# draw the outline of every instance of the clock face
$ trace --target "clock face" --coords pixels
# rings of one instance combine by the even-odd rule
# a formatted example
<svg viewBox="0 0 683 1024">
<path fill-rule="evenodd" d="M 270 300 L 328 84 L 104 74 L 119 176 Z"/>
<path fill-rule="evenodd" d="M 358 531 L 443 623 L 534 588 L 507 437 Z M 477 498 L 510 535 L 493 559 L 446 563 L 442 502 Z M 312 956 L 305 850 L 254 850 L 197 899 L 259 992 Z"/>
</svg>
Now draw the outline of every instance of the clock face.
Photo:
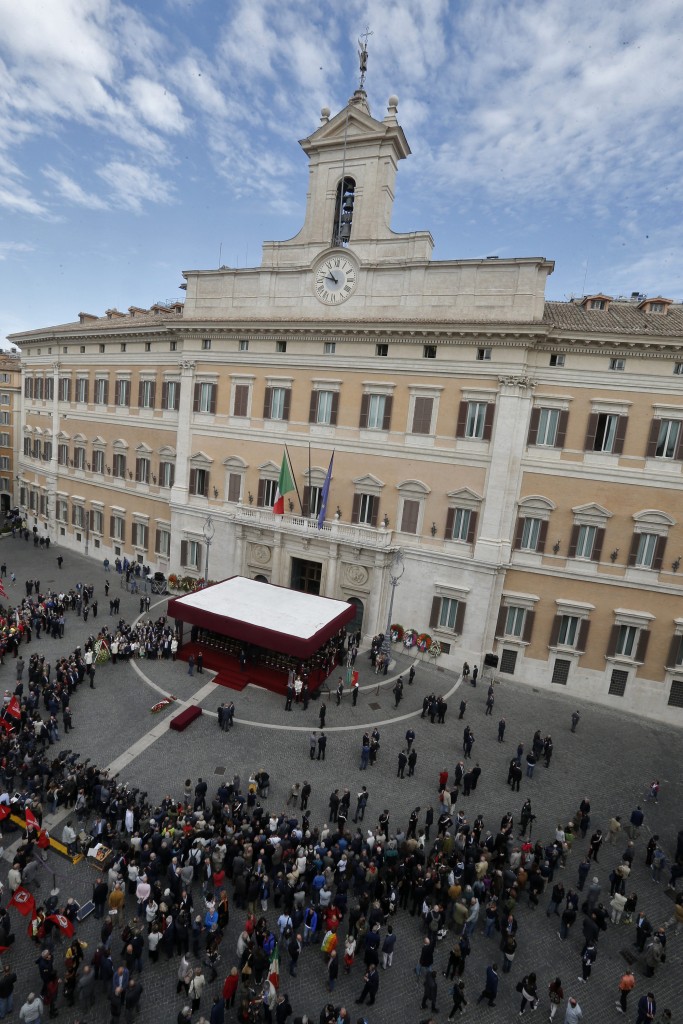
<svg viewBox="0 0 683 1024">
<path fill-rule="evenodd" d="M 345 255 L 332 255 L 319 264 L 315 272 L 314 279 L 315 294 L 321 302 L 331 305 L 341 304 L 353 293 L 357 282 L 357 269 L 354 263 Z"/>
</svg>

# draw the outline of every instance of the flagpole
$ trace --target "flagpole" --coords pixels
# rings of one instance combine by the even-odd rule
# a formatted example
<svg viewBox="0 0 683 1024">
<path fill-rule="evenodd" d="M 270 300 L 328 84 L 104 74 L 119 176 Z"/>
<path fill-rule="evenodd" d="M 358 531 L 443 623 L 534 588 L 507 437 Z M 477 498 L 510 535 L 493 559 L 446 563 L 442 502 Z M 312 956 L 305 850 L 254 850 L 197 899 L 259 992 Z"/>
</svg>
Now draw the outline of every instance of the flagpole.
<svg viewBox="0 0 683 1024">
<path fill-rule="evenodd" d="M 285 452 L 288 460 L 290 471 L 300 505 L 301 515 L 303 518 L 303 506 L 301 498 L 292 465 L 291 457 L 290 457 L 287 445 L 285 443 Z"/>
<path fill-rule="evenodd" d="M 308 446 L 308 481 L 309 495 L 308 516 L 310 519 L 311 513 L 311 497 L 312 491 L 311 468 L 311 445 L 309 439 Z"/>
</svg>

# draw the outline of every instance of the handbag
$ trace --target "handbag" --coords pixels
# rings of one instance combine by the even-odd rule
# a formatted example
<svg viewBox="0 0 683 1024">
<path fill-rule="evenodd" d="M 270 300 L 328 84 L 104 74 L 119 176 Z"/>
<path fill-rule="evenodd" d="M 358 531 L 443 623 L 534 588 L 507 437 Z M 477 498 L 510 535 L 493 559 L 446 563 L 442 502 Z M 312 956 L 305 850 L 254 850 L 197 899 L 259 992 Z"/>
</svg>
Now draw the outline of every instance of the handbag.
<svg viewBox="0 0 683 1024">
<path fill-rule="evenodd" d="M 523 990 L 524 986 L 524 981 L 522 980 L 517 983 L 516 987 L 516 991 L 520 994 Z"/>
</svg>

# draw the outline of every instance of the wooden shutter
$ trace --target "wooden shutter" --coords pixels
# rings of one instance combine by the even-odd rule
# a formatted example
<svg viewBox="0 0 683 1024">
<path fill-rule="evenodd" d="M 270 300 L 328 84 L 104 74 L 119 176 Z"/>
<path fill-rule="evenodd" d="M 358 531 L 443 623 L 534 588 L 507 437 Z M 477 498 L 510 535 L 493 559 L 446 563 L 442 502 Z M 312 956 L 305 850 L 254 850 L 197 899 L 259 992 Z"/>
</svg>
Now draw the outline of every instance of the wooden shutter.
<svg viewBox="0 0 683 1024">
<path fill-rule="evenodd" d="M 674 635 L 671 641 L 665 666 L 669 668 L 675 668 L 682 640 L 681 635 Z"/>
<path fill-rule="evenodd" d="M 353 498 L 351 522 L 354 524 L 358 524 L 359 520 L 361 497 L 361 494 L 355 494 Z"/>
<path fill-rule="evenodd" d="M 131 542 L 134 547 L 138 545 L 138 525 L 135 521 L 132 525 L 132 535 Z"/>
<path fill-rule="evenodd" d="M 673 458 L 677 461 L 683 461 L 683 422 L 679 429 L 679 435 L 675 453 Z"/>
<path fill-rule="evenodd" d="M 635 566 L 640 540 L 640 534 L 634 533 L 632 537 L 631 546 L 628 558 L 628 566 Z"/>
<path fill-rule="evenodd" d="M 176 382 L 175 392 L 173 404 L 173 411 L 179 411 L 181 388 L 182 386 L 180 382 Z"/>
<path fill-rule="evenodd" d="M 264 404 L 263 419 L 271 419 L 272 399 L 272 388 L 266 387 L 264 394 Z"/>
<path fill-rule="evenodd" d="M 234 404 L 233 415 L 239 417 L 246 417 L 248 414 L 249 385 L 235 385 L 234 398 Z"/>
<path fill-rule="evenodd" d="M 464 438 L 466 429 L 468 413 L 468 403 L 464 401 L 460 401 L 456 429 L 456 438 Z"/>
<path fill-rule="evenodd" d="M 577 651 L 582 653 L 586 651 L 591 622 L 588 618 L 581 620 L 579 628 L 578 640 L 576 646 Z"/>
<path fill-rule="evenodd" d="M 466 602 L 458 601 L 455 621 L 454 632 L 459 635 L 462 634 L 466 608 Z"/>
<path fill-rule="evenodd" d="M 486 406 L 485 420 L 484 425 L 482 439 L 486 441 L 490 440 L 492 436 L 492 431 L 495 412 L 495 403 L 489 402 Z"/>
<path fill-rule="evenodd" d="M 258 485 L 257 498 L 257 507 L 265 507 L 265 495 L 266 481 L 263 479 L 259 479 Z"/>
<path fill-rule="evenodd" d="M 193 403 L 193 412 L 199 412 L 200 406 L 200 385 L 198 382 L 194 384 Z"/>
<path fill-rule="evenodd" d="M 90 380 L 86 379 L 84 389 L 83 400 L 86 405 L 89 401 L 89 381 Z"/>
<path fill-rule="evenodd" d="M 165 381 L 163 381 L 162 386 L 162 391 L 161 406 L 164 410 L 168 409 L 168 383 Z"/>
<path fill-rule="evenodd" d="M 653 418 L 651 422 L 645 456 L 651 458 L 655 456 L 657 444 L 662 422 L 660 418 Z"/>
<path fill-rule="evenodd" d="M 393 396 L 385 396 L 382 430 L 390 431 L 390 429 L 393 401 Z M 682 432 L 682 441 L 683 439 L 683 430 Z"/>
<path fill-rule="evenodd" d="M 502 605 L 499 609 L 495 631 L 495 637 L 502 638 L 505 636 L 505 629 L 508 612 L 508 608 Z"/>
<path fill-rule="evenodd" d="M 202 496 L 208 497 L 209 492 L 210 474 L 208 470 L 204 470 L 201 479 L 203 481 L 202 486 Z"/>
<path fill-rule="evenodd" d="M 574 525 L 571 532 L 568 553 L 568 558 L 575 558 L 580 530 L 580 526 Z"/>
<path fill-rule="evenodd" d="M 591 413 L 589 417 L 584 446 L 584 451 L 593 451 L 595 447 L 595 442 L 598 424 L 598 413 Z"/>
<path fill-rule="evenodd" d="M 564 447 L 565 443 L 569 414 L 567 410 L 562 410 L 559 412 L 557 429 L 554 447 L 560 449 Z"/>
<path fill-rule="evenodd" d="M 332 395 L 331 403 L 330 424 L 336 426 L 338 418 L 339 398 L 339 392 L 333 392 Z"/>
<path fill-rule="evenodd" d="M 620 626 L 615 624 L 611 627 L 609 642 L 608 640 L 607 655 L 608 658 L 615 656 L 619 636 Z"/>
<path fill-rule="evenodd" d="M 553 647 L 557 645 L 562 621 L 562 616 L 558 614 L 554 616 L 550 636 L 549 646 Z"/>
<path fill-rule="evenodd" d="M 143 396 L 144 382 L 140 379 L 138 390 L 138 407 L 141 408 L 143 404 Z"/>
<path fill-rule="evenodd" d="M 72 525 L 76 525 L 76 506 L 72 504 L 71 515 L 71 521 Z"/>
<path fill-rule="evenodd" d="M 455 514 L 455 509 L 450 507 L 447 511 L 446 523 L 444 535 L 444 539 L 448 540 L 453 539 L 453 534 Z"/>
<path fill-rule="evenodd" d="M 155 534 L 155 545 L 154 549 L 156 554 L 160 554 L 160 529 L 156 527 Z"/>
<path fill-rule="evenodd" d="M 126 537 L 126 524 L 125 519 L 122 519 L 121 526 L 121 535 L 120 539 L 122 543 L 125 543 Z"/>
<path fill-rule="evenodd" d="M 187 565 L 187 556 L 188 542 L 185 540 L 181 540 L 181 551 L 180 560 L 183 567 Z"/>
<path fill-rule="evenodd" d="M 605 533 L 605 529 L 599 527 L 596 531 L 592 554 L 590 559 L 596 562 L 600 562 L 604 543 Z"/>
<path fill-rule="evenodd" d="M 135 481 L 138 482 L 140 481 L 140 458 L 136 458 L 135 463 Z"/>
<path fill-rule="evenodd" d="M 441 607 L 441 597 L 435 596 L 432 600 L 430 619 L 429 624 L 430 629 L 438 628 L 439 624 L 440 611 Z"/>
<path fill-rule="evenodd" d="M 282 417 L 283 421 L 289 421 L 290 416 L 291 400 L 291 389 L 285 389 L 284 394 L 283 413 Z"/>
<path fill-rule="evenodd" d="M 650 631 L 646 629 L 640 629 L 636 653 L 634 661 L 642 663 L 646 661 L 647 650 L 650 638 Z"/>
<path fill-rule="evenodd" d="M 210 389 L 209 414 L 215 414 L 216 410 L 217 394 L 217 384 L 211 384 Z"/>
<path fill-rule="evenodd" d="M 118 379 L 116 379 L 115 384 L 115 405 L 119 406 L 120 398 L 120 389 L 121 381 Z"/>
<path fill-rule="evenodd" d="M 196 494 L 196 474 L 197 472 L 195 468 L 191 468 L 189 476 L 189 494 Z"/>
<path fill-rule="evenodd" d="M 433 399 L 426 397 L 416 397 L 414 402 L 412 432 L 414 434 L 428 435 L 431 431 L 431 425 L 433 406 Z"/>
<path fill-rule="evenodd" d="M 667 536 L 659 536 L 657 539 L 652 564 L 652 569 L 655 571 L 660 571 L 662 567 L 664 554 L 667 542 Z"/>
<path fill-rule="evenodd" d="M 531 609 L 528 609 L 525 614 L 524 625 L 521 639 L 526 643 L 530 643 L 535 617 L 535 611 Z"/>
<path fill-rule="evenodd" d="M 110 538 L 114 538 L 114 525 L 115 519 L 114 514 L 110 515 L 110 519 L 109 534 Z"/>
<path fill-rule="evenodd" d="M 316 423 L 317 417 L 318 397 L 318 393 L 316 390 L 312 390 L 310 398 L 309 413 L 309 423 L 313 424 Z"/>
<path fill-rule="evenodd" d="M 308 517 L 310 510 L 310 500 L 311 488 L 309 485 L 305 485 L 303 489 L 302 511 L 303 517 Z"/>
<path fill-rule="evenodd" d="M 154 379 L 151 383 L 150 396 L 150 407 L 154 410 L 156 403 L 156 382 Z"/>
<path fill-rule="evenodd" d="M 375 528 L 377 524 L 378 513 L 379 507 L 379 497 L 374 495 L 371 499 L 371 520 L 370 525 Z"/>
<path fill-rule="evenodd" d="M 361 400 L 359 424 L 359 429 L 367 428 L 370 397 L 370 394 L 363 394 Z"/>
<path fill-rule="evenodd" d="M 548 521 L 545 520 L 541 522 L 537 547 L 537 552 L 544 553 L 546 544 L 548 529 Z"/>
<path fill-rule="evenodd" d="M 235 502 L 239 502 L 241 490 L 241 475 L 236 473 L 230 473 L 228 479 L 228 501 Z"/>
<path fill-rule="evenodd" d="M 467 543 L 474 543 L 476 535 L 476 531 L 478 515 L 476 511 L 470 511 L 469 522 L 467 534 Z"/>
<path fill-rule="evenodd" d="M 525 518 L 520 516 L 517 521 L 517 525 L 514 542 L 513 546 L 515 550 L 520 550 L 521 548 L 525 522 Z"/>
<path fill-rule="evenodd" d="M 628 417 L 624 416 L 619 416 L 617 419 L 617 423 L 615 436 L 612 451 L 613 454 L 622 454 L 623 452 L 625 436 L 628 422 Z"/>
<path fill-rule="evenodd" d="M 419 501 L 406 499 L 403 503 L 401 522 L 401 532 L 412 534 L 416 534 L 417 530 L 420 506 Z"/>
<path fill-rule="evenodd" d="M 527 440 L 527 445 L 531 446 L 536 445 L 540 418 L 541 409 L 537 407 L 532 409 Z"/>
</svg>

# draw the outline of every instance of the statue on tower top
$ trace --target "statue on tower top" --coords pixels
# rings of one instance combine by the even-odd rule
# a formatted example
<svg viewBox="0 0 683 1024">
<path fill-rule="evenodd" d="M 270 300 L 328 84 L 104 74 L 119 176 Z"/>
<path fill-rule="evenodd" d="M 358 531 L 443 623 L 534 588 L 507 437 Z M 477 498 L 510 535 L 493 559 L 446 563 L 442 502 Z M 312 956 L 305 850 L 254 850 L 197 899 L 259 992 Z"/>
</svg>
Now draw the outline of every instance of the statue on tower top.
<svg viewBox="0 0 683 1024">
<path fill-rule="evenodd" d="M 359 50 L 358 51 L 360 74 L 359 89 L 363 90 L 367 71 L 368 53 L 367 44 L 368 38 L 374 33 L 369 30 L 369 26 L 366 26 L 366 30 L 358 39 Z"/>
</svg>

